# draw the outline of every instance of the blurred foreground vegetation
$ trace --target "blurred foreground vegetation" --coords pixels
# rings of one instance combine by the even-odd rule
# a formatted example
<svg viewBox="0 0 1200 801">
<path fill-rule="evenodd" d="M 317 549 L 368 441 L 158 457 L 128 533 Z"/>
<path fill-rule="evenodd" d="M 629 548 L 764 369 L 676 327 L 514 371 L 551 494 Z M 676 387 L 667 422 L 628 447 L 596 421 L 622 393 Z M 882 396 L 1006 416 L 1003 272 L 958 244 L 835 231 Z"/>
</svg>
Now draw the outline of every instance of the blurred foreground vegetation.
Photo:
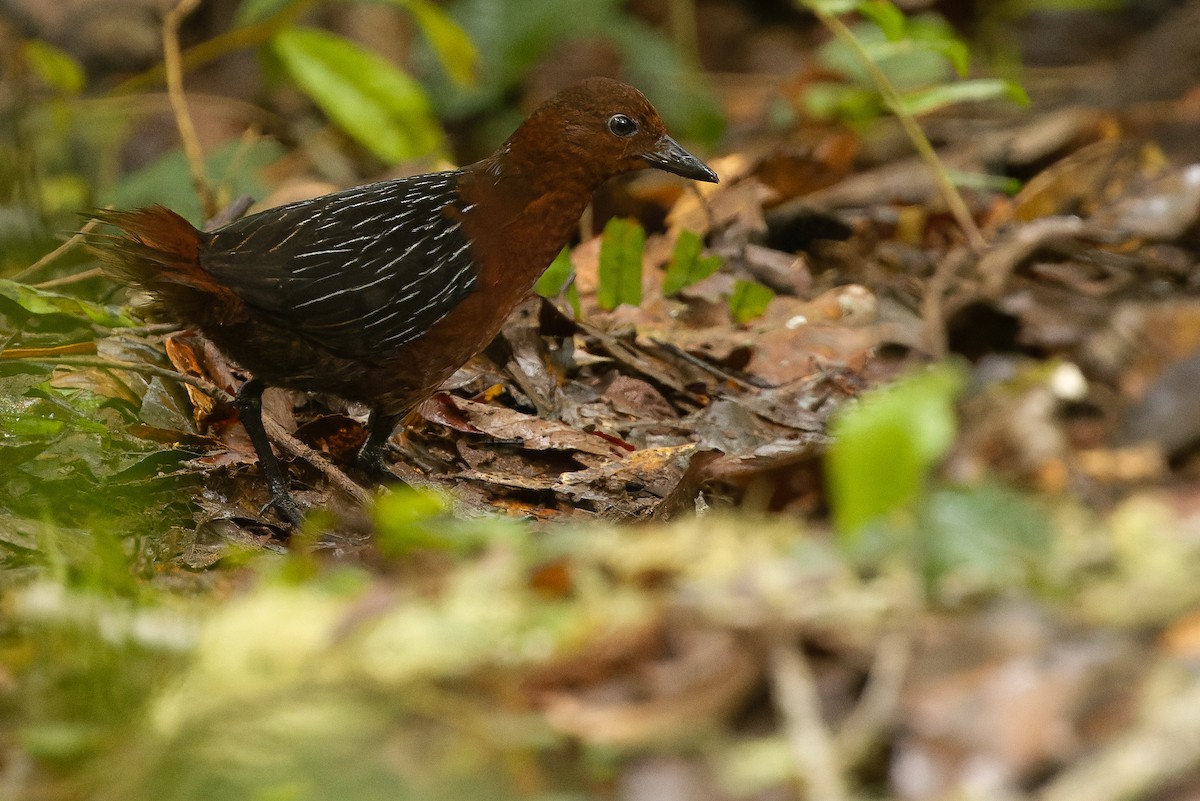
<svg viewBox="0 0 1200 801">
<path fill-rule="evenodd" d="M 794 473 L 805 480 L 803 513 L 771 514 L 771 486 L 748 481 L 735 506 L 688 497 L 686 519 L 637 525 L 558 523 L 490 513 L 431 491 L 381 491 L 351 525 L 319 512 L 290 539 L 267 526 L 241 527 L 211 510 L 231 490 L 210 457 L 232 420 L 209 398 L 176 380 L 159 325 L 136 316 L 78 247 L 51 254 L 89 206 L 165 204 L 200 222 L 207 214 L 176 132 L 157 57 L 127 70 L 103 69 L 45 40 L 5 27 L 0 101 L 0 749 L 0 799 L 625 799 L 890 797 L 894 755 L 919 734 L 968 752 L 951 726 L 919 728 L 930 696 L 905 695 L 906 679 L 1012 669 L 1009 685 L 1038 686 L 1072 721 L 1021 767 L 1046 781 L 1030 787 L 984 782 L 978 797 L 1114 798 L 1135 797 L 1194 769 L 1188 750 L 1149 745 L 1196 740 L 1200 693 L 1195 674 L 1200 534 L 1176 497 L 1151 487 L 1096 499 L 1062 480 L 1055 492 L 965 469 L 950 475 L 980 400 L 1038 412 L 1077 399 L 1060 388 L 1079 377 L 1065 362 L 1029 362 L 981 390 L 975 369 L 950 358 L 912 371 L 890 388 L 854 394 Z M 651 96 L 678 137 L 712 147 L 724 130 L 716 99 L 699 71 L 686 13 L 654 26 L 619 3 L 536 0 L 515 13 L 501 0 L 385 2 L 394 15 L 347 22 L 367 4 L 251 0 L 218 8 L 211 30 L 183 30 L 185 75 L 215 205 L 305 187 L 322 189 L 473 158 L 501 141 L 526 109 L 525 86 L 558 70 L 564 43 L 585 40 Z M 907 22 L 889 3 L 866 3 L 855 41 L 896 68 L 891 77 L 913 114 L 956 101 L 1021 95 L 1004 82 L 953 83 L 946 61 L 966 72 L 964 46 L 940 17 Z M 892 106 L 840 40 L 820 51 L 819 76 L 842 68 L 849 80 L 814 81 L 802 105 L 772 110 L 781 131 L 803 110 L 863 129 Z M 644 227 L 613 216 L 598 247 L 598 306 L 608 311 L 643 302 Z M 660 295 L 671 298 L 719 273 L 725 261 L 685 230 L 671 248 Z M 777 296 L 766 284 L 739 276 L 713 302 L 743 334 Z M 541 288 L 581 308 L 565 254 Z M 1085 690 L 1045 673 L 1101 663 Z M 403 46 L 389 54 L 355 36 L 374 23 Z M 1023 744 L 1050 726 L 1029 725 L 1012 736 Z M 972 696 L 962 717 L 988 721 Z M 197 424 L 196 407 L 206 403 L 209 430 Z"/>
</svg>

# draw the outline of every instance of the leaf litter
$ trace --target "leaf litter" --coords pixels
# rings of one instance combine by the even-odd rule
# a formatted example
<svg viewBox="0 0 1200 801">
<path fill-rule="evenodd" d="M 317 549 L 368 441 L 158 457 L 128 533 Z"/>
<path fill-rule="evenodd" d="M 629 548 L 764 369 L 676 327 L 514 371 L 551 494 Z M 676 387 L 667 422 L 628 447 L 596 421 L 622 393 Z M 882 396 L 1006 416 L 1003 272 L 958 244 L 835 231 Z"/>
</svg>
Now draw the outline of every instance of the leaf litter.
<svg viewBox="0 0 1200 801">
<path fill-rule="evenodd" d="M 491 797 L 528 797 L 528 787 L 600 787 L 615 777 L 626 798 L 645 798 L 673 776 L 692 798 L 795 797 L 806 780 L 796 741 L 828 741 L 836 770 L 895 798 L 1120 798 L 1140 793 L 1179 799 L 1197 785 L 1194 748 L 1155 749 L 1154 742 L 1194 743 L 1200 693 L 1192 676 L 1196 655 L 1196 351 L 1200 344 L 1194 248 L 1199 214 L 1194 163 L 1141 141 L 1105 138 L 1113 120 L 1098 112 L 999 121 L 983 136 L 947 135 L 946 162 L 967 173 L 1002 164 L 1030 178 L 1017 196 L 978 190 L 968 196 L 989 245 L 971 254 L 916 162 L 866 157 L 867 144 L 839 130 L 806 151 L 782 145 L 713 160 L 723 184 L 675 193 L 640 178 L 621 188 L 666 224 L 647 228 L 637 286 L 607 282 L 603 235 L 583 239 L 570 251 L 580 315 L 565 296 L 529 301 L 483 356 L 460 370 L 392 446 L 397 476 L 441 499 L 410 521 L 387 492 L 364 514 L 304 458 L 287 459 L 300 500 L 326 512 L 290 536 L 270 510 L 251 447 L 227 399 L 245 376 L 193 332 L 146 332 L 116 307 L 11 286 L 1 294 L 18 335 L 0 355 L 2 488 L 11 501 L 0 521 L 0 563 L 22 588 L 9 607 L 18 625 L 46 624 L 75 652 L 117 658 L 116 630 L 164 654 L 162 627 L 178 626 L 173 682 L 161 685 L 132 669 L 117 685 L 144 693 L 153 732 L 123 746 L 121 790 L 146 798 L 173 772 L 208 777 L 233 753 L 255 769 L 230 783 L 348 787 L 304 755 L 335 753 L 361 782 L 424 782 L 409 760 L 423 738 L 446 749 L 422 768 L 447 785 L 497 775 Z M 53 543 L 79 576 L 108 575 L 83 541 L 113 537 L 153 586 L 201 588 L 230 599 L 216 608 L 165 607 L 157 622 L 79 586 L 53 591 L 26 572 Z M 367 411 L 329 399 L 268 392 L 265 416 L 350 474 Z M 77 520 L 90 502 L 158 525 L 157 534 L 128 541 L 102 528 L 41 524 L 46 511 L 20 502 L 34 484 Z M 919 388 L 880 404 L 870 392 L 947 353 L 962 355 L 961 392 Z M 852 408 L 866 415 L 859 447 L 858 503 L 836 490 L 835 419 Z M 88 738 L 26 732 L 41 758 L 89 754 Z M 574 747 L 612 764 L 571 780 L 528 754 L 571 760 Z M 174 369 L 197 384 L 68 359 L 93 342 L 99 359 Z M 750 284 L 770 289 L 760 308 L 730 302 Z M 48 665 L 55 654 L 34 647 L 22 664 Z M 855 503 L 865 518 L 839 516 L 837 504 Z M 237 566 L 248 560 L 266 575 L 248 578 Z M 372 744 L 390 737 L 390 762 Z M 15 682 L 5 658 L 0 687 Z"/>
</svg>

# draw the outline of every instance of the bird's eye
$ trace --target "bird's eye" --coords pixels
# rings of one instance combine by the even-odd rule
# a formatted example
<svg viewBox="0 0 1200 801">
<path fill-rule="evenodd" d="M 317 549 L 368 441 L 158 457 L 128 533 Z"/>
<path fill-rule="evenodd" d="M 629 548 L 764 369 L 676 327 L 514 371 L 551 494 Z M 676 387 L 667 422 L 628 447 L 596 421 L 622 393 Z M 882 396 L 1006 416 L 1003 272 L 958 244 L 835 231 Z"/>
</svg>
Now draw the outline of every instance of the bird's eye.
<svg viewBox="0 0 1200 801">
<path fill-rule="evenodd" d="M 616 114 L 609 118 L 608 123 L 609 130 L 615 135 L 619 137 L 627 137 L 632 135 L 638 131 L 638 125 L 634 120 L 623 114 Z"/>
</svg>

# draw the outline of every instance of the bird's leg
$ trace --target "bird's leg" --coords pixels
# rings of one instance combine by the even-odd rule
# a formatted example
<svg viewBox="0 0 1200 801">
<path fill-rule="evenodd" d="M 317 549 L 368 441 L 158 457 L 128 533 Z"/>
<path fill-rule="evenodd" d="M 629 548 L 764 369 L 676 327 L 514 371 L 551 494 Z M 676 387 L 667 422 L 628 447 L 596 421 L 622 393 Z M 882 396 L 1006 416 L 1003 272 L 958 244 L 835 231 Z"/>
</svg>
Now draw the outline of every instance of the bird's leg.
<svg viewBox="0 0 1200 801">
<path fill-rule="evenodd" d="M 358 467 L 370 476 L 378 480 L 396 481 L 396 476 L 387 466 L 385 456 L 387 445 L 401 415 L 387 414 L 378 408 L 371 412 L 367 426 L 367 437 L 359 452 L 357 459 Z"/>
<path fill-rule="evenodd" d="M 261 470 L 266 477 L 272 500 L 267 506 L 274 506 L 280 516 L 293 525 L 299 525 L 303 520 L 303 511 L 289 493 L 287 480 L 280 463 L 274 454 L 263 423 L 261 401 L 266 386 L 257 379 L 251 379 L 240 387 L 234 399 L 235 408 L 257 454 Z"/>
</svg>

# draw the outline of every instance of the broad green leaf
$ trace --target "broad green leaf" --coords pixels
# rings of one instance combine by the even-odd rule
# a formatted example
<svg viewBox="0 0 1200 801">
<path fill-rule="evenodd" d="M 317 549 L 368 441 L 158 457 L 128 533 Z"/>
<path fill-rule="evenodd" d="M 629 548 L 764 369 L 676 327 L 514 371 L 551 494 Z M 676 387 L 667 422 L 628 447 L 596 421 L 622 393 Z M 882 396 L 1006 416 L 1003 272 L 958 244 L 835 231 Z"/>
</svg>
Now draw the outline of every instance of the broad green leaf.
<svg viewBox="0 0 1200 801">
<path fill-rule="evenodd" d="M 818 119 L 869 120 L 878 118 L 884 111 L 884 105 L 878 93 L 857 85 L 842 83 L 829 83 L 815 82 L 806 89 L 803 96 L 804 110 L 807 115 Z"/>
<path fill-rule="evenodd" d="M 400 555 L 419 548 L 451 549 L 455 547 L 454 538 L 445 530 L 449 504 L 445 497 L 435 492 L 399 485 L 395 490 L 379 497 L 373 510 L 377 543 L 381 551 L 389 555 Z"/>
<path fill-rule="evenodd" d="M 36 288 L 7 279 L 0 279 L 0 296 L 13 302 L 29 313 L 35 315 L 61 314 L 89 321 L 105 327 L 126 327 L 138 324 L 134 319 L 114 308 L 104 306 L 74 297 Z"/>
<path fill-rule="evenodd" d="M 201 222 L 202 212 L 182 149 L 176 148 L 158 160 L 135 172 L 125 176 L 117 186 L 101 194 L 98 203 L 119 208 L 135 208 L 157 203 L 167 206 L 197 225 Z M 205 157 L 205 173 L 219 183 L 222 197 L 231 199 L 242 194 L 258 197 L 265 196 L 268 188 L 261 178 L 261 170 L 281 156 L 285 149 L 274 139 L 260 138 L 248 143 L 233 141 L 221 146 Z"/>
<path fill-rule="evenodd" d="M 461 86 L 475 85 L 479 64 L 479 54 L 466 32 L 441 8 L 428 0 L 388 0 L 409 11 L 434 49 L 442 66 L 453 81 Z"/>
<path fill-rule="evenodd" d="M 946 79 L 949 71 L 943 56 L 916 42 L 911 29 L 903 39 L 889 41 L 874 23 L 859 23 L 850 28 L 853 36 L 869 60 L 885 73 L 890 82 L 901 90 L 928 86 Z M 863 62 L 861 52 L 835 37 L 820 47 L 817 53 L 818 60 L 827 69 L 845 76 L 858 85 L 877 91 L 873 77 Z"/>
<path fill-rule="evenodd" d="M 928 470 L 949 449 L 955 434 L 957 422 L 953 404 L 964 379 L 961 370 L 953 365 L 946 364 L 869 393 L 862 400 L 839 415 L 832 426 L 834 441 L 826 457 L 826 470 L 834 519 L 844 543 L 854 542 L 864 525 L 898 512 L 912 511 L 923 490 Z"/>
<path fill-rule="evenodd" d="M 906 34 L 907 22 L 904 13 L 888 0 L 870 0 L 866 2 L 859 2 L 855 8 L 860 14 L 875 23 L 889 40 L 897 40 Z"/>
<path fill-rule="evenodd" d="M 442 135 L 425 92 L 415 80 L 378 55 L 362 48 L 350 40 L 316 29 L 293 26 L 278 33 L 272 41 L 273 49 L 292 78 L 337 125 L 384 162 L 395 163 L 436 152 L 442 147 Z"/>
<path fill-rule="evenodd" d="M 970 66 L 970 49 L 966 43 L 957 39 L 922 41 L 918 43 L 931 51 L 939 54 L 946 58 L 960 78 L 964 77 L 968 74 Z"/>
<path fill-rule="evenodd" d="M 560 293 L 572 274 L 574 269 L 571 261 L 569 249 L 565 247 L 555 258 L 534 286 L 535 292 L 543 297 L 554 298 Z"/>
<path fill-rule="evenodd" d="M 857 10 L 861 4 L 863 0 L 798 0 L 801 6 L 811 9 L 816 9 L 828 14 L 839 15 L 853 12 Z"/>
<path fill-rule="evenodd" d="M 95 410 L 82 410 L 75 408 L 61 397 L 46 397 L 42 398 L 26 397 L 16 398 L 0 397 L 0 432 L 9 437 L 48 438 L 57 436 L 69 426 L 94 434 L 105 434 L 109 432 L 104 424 L 92 418 L 96 417 Z"/>
<path fill-rule="evenodd" d="M 1029 99 L 1023 88 L 1011 81 L 996 79 L 978 79 L 976 80 L 965 80 L 908 93 L 902 97 L 903 108 L 912 115 L 924 114 L 963 102 L 976 102 L 992 100 L 1006 97 L 1023 105 L 1028 105 Z"/>
<path fill-rule="evenodd" d="M 722 259 L 717 255 L 702 256 L 703 243 L 700 237 L 692 231 L 681 231 L 663 280 L 662 290 L 663 296 L 670 296 L 708 277 L 717 271 L 722 266 Z"/>
<path fill-rule="evenodd" d="M 50 87 L 66 94 L 78 94 L 85 86 L 85 73 L 78 61 L 68 53 L 39 39 L 33 39 L 23 42 L 21 49 L 23 57 L 34 74 Z"/>
<path fill-rule="evenodd" d="M 570 279 L 574 271 L 569 249 L 564 248 L 543 274 L 535 286 L 535 291 L 543 297 L 552 299 L 558 296 L 566 286 L 565 296 L 572 309 L 576 320 L 582 316 L 580 299 L 577 285 Z"/>
<path fill-rule="evenodd" d="M 642 258 L 645 236 L 643 229 L 637 222 L 613 217 L 605 226 L 600 247 L 598 300 L 602 308 L 610 311 L 623 303 L 637 306 L 641 301 Z"/>
<path fill-rule="evenodd" d="M 871 59 L 882 67 L 893 82 L 901 86 L 912 86 L 923 81 L 941 80 L 945 75 L 945 60 L 961 77 L 969 68 L 969 50 L 963 42 L 956 40 L 926 40 L 910 37 L 895 41 L 883 40 L 863 44 L 863 49 Z"/>
<path fill-rule="evenodd" d="M 58 419 L 53 419 L 12 415 L 0 404 L 0 430 L 5 438 L 26 439 L 36 438 L 40 439 L 51 438 L 60 434 L 66 428 L 66 422 Z"/>
<path fill-rule="evenodd" d="M 733 293 L 729 299 L 729 307 L 734 320 L 741 325 L 763 314 L 771 300 L 775 297 L 775 292 L 765 285 L 752 281 L 738 280 L 735 285 Z"/>
<path fill-rule="evenodd" d="M 918 519 L 923 572 L 930 583 L 949 578 L 958 594 L 968 589 L 982 591 L 991 588 L 1010 589 L 1026 582 L 1048 550 L 1050 543 L 1049 518 L 1034 501 L 1008 489 L 986 484 L 981 486 L 961 489 L 945 489 L 932 492 L 921 506 Z"/>
</svg>

